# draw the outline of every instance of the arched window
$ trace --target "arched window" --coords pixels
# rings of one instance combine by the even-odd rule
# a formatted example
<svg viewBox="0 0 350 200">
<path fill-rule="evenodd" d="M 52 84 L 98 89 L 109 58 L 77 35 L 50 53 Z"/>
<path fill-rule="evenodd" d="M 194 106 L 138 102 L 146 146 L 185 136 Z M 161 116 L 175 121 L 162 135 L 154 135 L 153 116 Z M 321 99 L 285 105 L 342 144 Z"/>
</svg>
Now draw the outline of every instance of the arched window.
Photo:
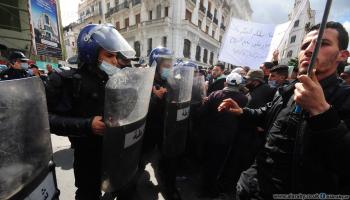
<svg viewBox="0 0 350 200">
<path fill-rule="evenodd" d="M 184 57 L 189 58 L 190 58 L 191 48 L 191 44 L 190 40 L 186 39 L 184 41 L 184 46 L 183 53 Z"/>
</svg>

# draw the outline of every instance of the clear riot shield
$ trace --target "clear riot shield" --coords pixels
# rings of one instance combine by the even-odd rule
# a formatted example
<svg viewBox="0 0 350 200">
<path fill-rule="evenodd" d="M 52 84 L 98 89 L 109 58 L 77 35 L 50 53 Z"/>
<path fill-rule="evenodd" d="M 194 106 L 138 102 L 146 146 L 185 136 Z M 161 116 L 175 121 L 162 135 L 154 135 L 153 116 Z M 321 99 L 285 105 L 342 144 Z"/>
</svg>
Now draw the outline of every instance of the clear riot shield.
<svg viewBox="0 0 350 200">
<path fill-rule="evenodd" d="M 192 93 L 192 97 L 191 102 L 192 104 L 196 104 L 201 103 L 206 96 L 205 81 L 205 76 L 198 73 L 197 72 L 194 76 L 193 80 Z"/>
<path fill-rule="evenodd" d="M 1 96 L 0 101 L 0 199 L 56 199 L 58 195 L 57 187 L 52 159 L 52 149 L 49 128 L 48 115 L 45 94 L 43 84 L 39 78 L 27 78 L 25 79 L 20 79 L 0 82 L 0 92 Z"/>
<path fill-rule="evenodd" d="M 172 70 L 171 76 L 169 76 L 167 80 L 168 86 L 167 100 L 165 117 L 164 130 L 162 150 L 164 155 L 169 156 L 175 156 L 179 155 L 185 151 L 188 125 L 188 121 L 190 110 L 190 105 L 192 90 L 194 72 L 194 68 L 180 66 L 178 67 L 174 67 Z"/>
<path fill-rule="evenodd" d="M 104 119 L 107 129 L 104 136 L 103 151 L 103 189 L 107 192 L 113 192 L 122 188 L 132 180 L 136 174 L 140 156 L 145 125 L 151 93 L 155 71 L 155 68 L 125 68 L 119 71 L 109 79 L 106 85 L 105 98 L 105 110 Z"/>
</svg>

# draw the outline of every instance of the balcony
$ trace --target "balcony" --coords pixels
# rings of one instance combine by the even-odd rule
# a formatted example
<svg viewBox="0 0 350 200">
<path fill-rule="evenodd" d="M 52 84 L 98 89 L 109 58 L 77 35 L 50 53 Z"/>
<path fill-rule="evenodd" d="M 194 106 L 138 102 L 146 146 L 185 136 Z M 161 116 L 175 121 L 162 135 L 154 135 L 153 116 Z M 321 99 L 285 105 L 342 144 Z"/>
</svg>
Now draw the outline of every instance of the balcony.
<svg viewBox="0 0 350 200">
<path fill-rule="evenodd" d="M 125 1 L 125 2 L 118 5 L 113 8 L 110 9 L 105 15 L 106 18 L 110 17 L 111 15 L 120 11 L 126 8 L 129 8 L 129 4 L 128 1 Z"/>
<path fill-rule="evenodd" d="M 132 5 L 133 7 L 136 6 L 136 5 L 141 3 L 141 0 L 132 0 Z"/>
<path fill-rule="evenodd" d="M 220 28 L 224 30 L 225 32 L 226 26 L 222 23 L 221 23 Z"/>
<path fill-rule="evenodd" d="M 216 18 L 214 18 L 213 22 L 217 25 L 218 25 L 218 19 Z"/>
<path fill-rule="evenodd" d="M 199 10 L 204 13 L 206 13 L 206 9 L 201 3 L 199 9 Z"/>
<path fill-rule="evenodd" d="M 208 9 L 207 13 L 207 17 L 212 20 L 213 19 L 213 15 Z"/>
</svg>

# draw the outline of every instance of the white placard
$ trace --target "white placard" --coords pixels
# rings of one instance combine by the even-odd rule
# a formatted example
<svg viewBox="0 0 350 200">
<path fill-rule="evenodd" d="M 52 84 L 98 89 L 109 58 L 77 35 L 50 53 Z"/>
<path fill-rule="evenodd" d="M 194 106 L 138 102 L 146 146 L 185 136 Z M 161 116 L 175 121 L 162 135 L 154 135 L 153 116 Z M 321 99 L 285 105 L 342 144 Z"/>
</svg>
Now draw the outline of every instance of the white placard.
<svg viewBox="0 0 350 200">
<path fill-rule="evenodd" d="M 177 110 L 177 121 L 181 121 L 189 117 L 190 107 L 185 107 L 187 108 L 184 108 Z"/>
<path fill-rule="evenodd" d="M 125 135 L 125 139 L 124 148 L 127 148 L 131 146 L 137 142 L 141 139 L 144 133 L 145 125 L 144 123 L 140 128 L 137 129 L 132 132 L 128 133 Z"/>
<path fill-rule="evenodd" d="M 27 197 L 26 196 L 25 200 L 51 200 L 55 194 L 56 190 L 52 171 L 46 177 L 42 183 Z"/>
<path fill-rule="evenodd" d="M 272 39 L 274 34 L 275 25 L 271 24 L 263 24 L 245 21 L 233 18 L 232 17 L 230 25 L 221 48 L 220 53 L 219 60 L 236 65 L 241 66 L 248 66 L 252 68 L 257 68 L 267 57 Z"/>
</svg>

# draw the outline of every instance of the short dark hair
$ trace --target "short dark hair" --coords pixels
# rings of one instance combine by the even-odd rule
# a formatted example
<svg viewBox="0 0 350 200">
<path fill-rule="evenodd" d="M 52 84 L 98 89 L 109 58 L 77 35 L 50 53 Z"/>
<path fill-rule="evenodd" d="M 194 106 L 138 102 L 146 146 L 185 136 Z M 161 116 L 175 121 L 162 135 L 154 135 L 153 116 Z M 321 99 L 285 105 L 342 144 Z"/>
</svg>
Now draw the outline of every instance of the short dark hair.
<svg viewBox="0 0 350 200">
<path fill-rule="evenodd" d="M 340 50 L 346 50 L 348 47 L 349 40 L 349 36 L 347 31 L 341 23 L 332 21 L 328 21 L 326 25 L 326 28 L 329 28 L 337 30 L 338 34 L 338 45 Z M 317 24 L 310 28 L 309 32 L 320 29 L 320 24 Z"/>
<path fill-rule="evenodd" d="M 275 72 L 279 75 L 283 76 L 288 77 L 288 73 L 289 67 L 286 65 L 278 65 L 274 67 L 269 71 L 271 72 Z"/>
<path fill-rule="evenodd" d="M 274 67 L 274 64 L 271 62 L 264 62 L 263 64 L 266 68 L 270 69 Z"/>
<path fill-rule="evenodd" d="M 37 65 L 33 64 L 31 64 L 30 67 L 33 68 L 39 69 L 39 67 Z"/>
<path fill-rule="evenodd" d="M 217 63 L 217 64 L 213 66 L 216 67 L 214 66 L 221 68 L 222 71 L 226 70 L 225 69 L 225 67 L 223 63 Z"/>
</svg>

